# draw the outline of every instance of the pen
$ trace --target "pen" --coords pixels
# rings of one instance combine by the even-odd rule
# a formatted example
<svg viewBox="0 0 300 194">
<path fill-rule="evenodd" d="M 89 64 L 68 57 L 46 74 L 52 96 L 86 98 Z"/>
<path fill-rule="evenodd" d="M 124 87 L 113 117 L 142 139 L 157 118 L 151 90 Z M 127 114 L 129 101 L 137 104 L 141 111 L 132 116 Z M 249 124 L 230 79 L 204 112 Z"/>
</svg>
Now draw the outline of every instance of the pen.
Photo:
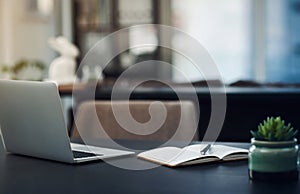
<svg viewBox="0 0 300 194">
<path fill-rule="evenodd" d="M 211 148 L 211 144 L 209 144 L 203 148 L 200 152 L 202 155 L 205 155 L 207 151 Z"/>
</svg>

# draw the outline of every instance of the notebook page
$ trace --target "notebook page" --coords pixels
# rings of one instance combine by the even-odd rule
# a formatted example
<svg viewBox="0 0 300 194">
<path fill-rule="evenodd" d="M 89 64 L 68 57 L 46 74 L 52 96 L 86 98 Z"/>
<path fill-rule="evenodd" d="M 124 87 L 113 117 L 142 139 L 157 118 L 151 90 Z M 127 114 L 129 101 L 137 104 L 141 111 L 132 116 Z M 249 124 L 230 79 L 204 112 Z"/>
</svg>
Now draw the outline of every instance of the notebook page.
<svg viewBox="0 0 300 194">
<path fill-rule="evenodd" d="M 202 150 L 209 144 L 193 144 L 195 145 L 190 145 L 185 147 L 184 149 L 198 153 L 202 152 L 200 151 Z"/>
<path fill-rule="evenodd" d="M 209 151 L 208 154 L 211 155 L 216 155 L 220 158 L 222 159 L 223 158 L 228 155 L 236 153 L 244 153 L 244 155 L 248 153 L 248 150 L 240 148 L 228 146 L 218 145 L 213 145 Z"/>
<path fill-rule="evenodd" d="M 151 159 L 157 161 L 161 163 L 169 163 L 174 157 L 180 153 L 181 149 L 182 148 L 172 147 L 161 147 L 163 148 L 159 148 L 143 152 L 137 155 L 139 156 L 139 157 Z"/>
</svg>

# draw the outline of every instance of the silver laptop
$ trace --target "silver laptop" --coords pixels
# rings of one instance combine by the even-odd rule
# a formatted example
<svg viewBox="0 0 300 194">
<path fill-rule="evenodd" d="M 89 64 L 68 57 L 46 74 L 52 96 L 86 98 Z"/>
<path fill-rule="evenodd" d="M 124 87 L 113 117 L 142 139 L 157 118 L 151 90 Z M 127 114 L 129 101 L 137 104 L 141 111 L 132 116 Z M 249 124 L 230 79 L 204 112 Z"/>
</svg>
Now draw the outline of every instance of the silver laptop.
<svg viewBox="0 0 300 194">
<path fill-rule="evenodd" d="M 5 148 L 7 152 L 42 158 L 69 163 L 77 163 L 100 159 L 105 159 L 120 156 L 130 155 L 134 152 L 106 148 L 80 144 L 71 143 L 67 131 L 57 86 L 55 83 L 47 82 L 15 81 L 7 80 L 0 80 L 0 127 L 2 132 L 2 136 Z"/>
</svg>

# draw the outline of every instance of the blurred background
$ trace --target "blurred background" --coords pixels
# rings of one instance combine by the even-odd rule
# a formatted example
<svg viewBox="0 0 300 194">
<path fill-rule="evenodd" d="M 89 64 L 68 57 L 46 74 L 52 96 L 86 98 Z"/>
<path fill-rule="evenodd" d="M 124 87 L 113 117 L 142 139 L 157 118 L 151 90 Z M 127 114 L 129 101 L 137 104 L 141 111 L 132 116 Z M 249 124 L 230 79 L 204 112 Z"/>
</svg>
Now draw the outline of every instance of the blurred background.
<svg viewBox="0 0 300 194">
<path fill-rule="evenodd" d="M 36 60 L 43 64 L 45 71 L 43 76 L 47 78 L 47 70 L 49 65 L 58 54 L 49 47 L 48 42 L 49 37 L 63 36 L 67 38 L 79 48 L 80 55 L 77 59 L 78 63 L 93 45 L 107 35 L 120 29 L 140 24 L 161 24 L 175 27 L 187 33 L 196 39 L 208 50 L 218 67 L 225 83 L 231 83 L 240 80 L 250 80 L 258 82 L 300 83 L 300 38 L 298 34 L 300 30 L 300 0 L 229 0 L 225 1 L 213 0 L 113 0 L 0 0 L 0 77 L 5 77 L 6 68 L 24 60 Z M 128 50 L 113 60 L 109 68 L 104 69 L 104 77 L 116 77 L 129 66 L 141 61 L 152 59 L 156 59 L 168 62 L 185 72 L 192 82 L 203 79 L 193 68 L 189 61 L 179 54 L 166 48 L 152 47 L 152 48 Z M 151 27 L 142 31 L 130 30 L 117 44 L 130 45 L 141 39 L 147 38 L 154 43 L 159 43 L 162 38 L 158 36 L 160 32 Z M 159 67 L 149 65 L 149 69 L 144 69 L 144 73 L 150 73 L 158 77 L 167 79 L 177 82 L 182 82 L 181 77 L 171 70 L 162 71 Z M 191 49 L 178 37 L 162 37 L 166 40 L 185 49 Z M 136 74 L 135 78 L 142 74 Z"/>
</svg>

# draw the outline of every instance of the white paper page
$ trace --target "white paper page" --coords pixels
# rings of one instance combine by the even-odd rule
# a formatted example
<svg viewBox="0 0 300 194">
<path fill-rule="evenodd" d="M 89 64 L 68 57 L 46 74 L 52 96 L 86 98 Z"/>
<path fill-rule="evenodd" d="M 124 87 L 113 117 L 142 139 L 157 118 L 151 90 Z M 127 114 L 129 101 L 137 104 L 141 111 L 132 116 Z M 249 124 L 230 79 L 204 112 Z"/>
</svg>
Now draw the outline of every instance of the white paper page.
<svg viewBox="0 0 300 194">
<path fill-rule="evenodd" d="M 200 152 L 209 144 L 193 144 L 195 145 L 190 145 L 185 147 L 184 149 L 198 153 L 202 153 Z"/>
<path fill-rule="evenodd" d="M 163 148 L 159 148 L 143 152 L 137 155 L 140 157 L 148 158 L 153 159 L 159 161 L 163 163 L 169 163 L 174 157 L 180 153 L 182 149 L 181 148 L 173 147 L 161 147 Z"/>
<path fill-rule="evenodd" d="M 209 149 L 205 155 L 216 156 L 221 159 L 230 154 L 241 152 L 244 153 L 248 153 L 248 150 L 240 148 L 228 146 L 220 145 L 212 145 L 210 149 Z M 191 145 L 184 148 L 194 152 L 200 153 L 208 144 L 194 144 L 196 145 Z"/>
<path fill-rule="evenodd" d="M 182 151 L 170 161 L 170 164 L 174 166 L 187 161 L 192 160 L 199 158 L 200 158 L 201 154 L 194 151 L 191 151 L 187 149 L 182 149 Z"/>
<path fill-rule="evenodd" d="M 209 157 L 207 161 L 211 161 L 216 160 L 211 158 L 212 157 L 222 158 L 227 155 L 230 154 L 238 152 L 243 152 L 247 154 L 248 150 L 239 148 L 219 145 L 212 145 L 205 155 L 202 155 L 201 152 L 208 144 L 197 144 L 195 145 L 191 145 L 184 148 L 183 149 L 175 147 L 167 147 L 159 148 L 143 152 L 138 155 L 140 157 L 151 159 L 158 162 L 167 164 L 173 166 L 175 166 L 188 161 L 197 159 L 205 157 Z M 198 163 L 195 161 L 191 161 L 191 163 Z M 202 160 L 204 162 L 207 160 Z"/>
<path fill-rule="evenodd" d="M 230 154 L 241 152 L 246 153 L 244 154 L 248 153 L 248 150 L 240 148 L 227 146 L 219 145 L 213 145 L 209 151 L 208 153 L 209 155 L 211 154 L 216 155 L 220 158 L 224 158 L 226 156 Z"/>
<path fill-rule="evenodd" d="M 196 145 L 191 145 L 187 146 L 184 148 L 182 150 L 178 155 L 173 158 L 170 162 L 173 165 L 177 165 L 184 162 L 201 158 L 209 156 L 213 156 L 218 157 L 216 154 L 210 153 L 209 155 L 209 151 L 204 155 L 201 154 L 201 151 L 209 144 L 194 144 Z M 211 158 L 207 160 L 211 161 Z"/>
</svg>

